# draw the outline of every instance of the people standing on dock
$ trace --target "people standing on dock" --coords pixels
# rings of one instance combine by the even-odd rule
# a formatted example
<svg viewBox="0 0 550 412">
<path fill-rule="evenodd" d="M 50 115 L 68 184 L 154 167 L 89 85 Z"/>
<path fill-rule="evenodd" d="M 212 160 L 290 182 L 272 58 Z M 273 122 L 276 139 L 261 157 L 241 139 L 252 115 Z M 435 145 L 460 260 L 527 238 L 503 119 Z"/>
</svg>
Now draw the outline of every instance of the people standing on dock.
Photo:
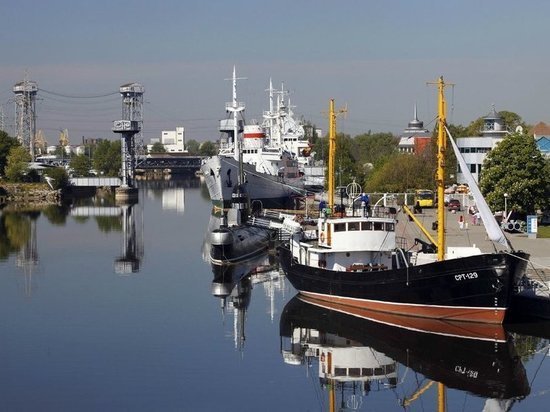
<svg viewBox="0 0 550 412">
<path fill-rule="evenodd" d="M 478 225 L 480 224 L 481 216 L 479 211 L 476 211 L 473 216 L 473 219 L 474 225 Z"/>
</svg>

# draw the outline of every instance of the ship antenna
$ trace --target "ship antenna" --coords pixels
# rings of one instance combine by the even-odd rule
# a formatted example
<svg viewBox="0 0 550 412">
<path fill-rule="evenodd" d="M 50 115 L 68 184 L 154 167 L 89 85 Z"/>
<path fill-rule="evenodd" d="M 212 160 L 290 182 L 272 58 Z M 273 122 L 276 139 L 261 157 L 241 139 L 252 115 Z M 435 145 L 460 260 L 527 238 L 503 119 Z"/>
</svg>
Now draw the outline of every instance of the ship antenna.
<svg viewBox="0 0 550 412">
<path fill-rule="evenodd" d="M 232 78 L 228 78 L 224 80 L 232 80 L 232 102 L 226 103 L 226 111 L 233 113 L 234 125 L 234 134 L 233 138 L 234 142 L 234 157 L 237 161 L 240 156 L 240 147 L 238 135 L 238 113 L 244 111 L 245 107 L 244 102 L 237 102 L 237 80 L 245 80 L 248 78 L 240 77 L 241 78 L 236 77 L 236 69 L 234 65 L 233 70 L 233 74 Z"/>
</svg>

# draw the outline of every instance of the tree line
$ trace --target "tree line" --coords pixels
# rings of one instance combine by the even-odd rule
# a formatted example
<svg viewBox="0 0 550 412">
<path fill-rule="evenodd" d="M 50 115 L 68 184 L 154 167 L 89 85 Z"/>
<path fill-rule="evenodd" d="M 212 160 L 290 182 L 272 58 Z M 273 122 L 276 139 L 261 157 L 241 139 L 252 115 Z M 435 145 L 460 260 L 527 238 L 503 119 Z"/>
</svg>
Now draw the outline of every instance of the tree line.
<svg viewBox="0 0 550 412">
<path fill-rule="evenodd" d="M 390 193 L 409 192 L 422 188 L 435 189 L 437 130 L 434 128 L 429 145 L 419 154 L 400 153 L 398 149 L 399 138 L 390 133 L 374 133 L 370 131 L 352 137 L 346 134 L 337 134 L 335 167 L 336 184 L 345 186 L 353 181 L 359 183 L 366 192 L 386 192 Z M 482 167 L 479 185 L 492 210 L 504 210 L 504 192 L 508 195 L 508 207 L 524 214 L 531 214 L 538 210 L 544 210 L 550 208 L 550 159 L 544 157 L 539 150 L 533 137 L 527 133 L 528 127 L 517 113 L 502 111 L 498 113 L 502 118 L 507 130 L 519 130 L 507 135 L 502 142 L 489 152 Z M 479 136 L 483 126 L 484 118 L 480 117 L 467 126 L 457 125 L 447 125 L 453 138 Z M 457 160 L 449 144 L 445 157 L 446 168 L 445 185 L 456 184 Z M 313 145 L 316 160 L 328 161 L 328 136 L 314 138 Z"/>
<path fill-rule="evenodd" d="M 398 152 L 399 138 L 388 132 L 377 133 L 367 132 L 353 137 L 347 134 L 338 134 L 336 142 L 336 185 L 346 185 L 356 180 L 366 192 L 409 192 L 419 188 L 435 189 L 436 147 L 436 130 L 434 129 L 430 144 L 419 154 L 414 155 Z M 528 127 L 517 113 L 502 110 L 499 114 L 508 130 L 522 130 L 507 135 L 499 145 L 489 152 L 483 165 L 480 180 L 480 187 L 492 210 L 504 210 L 504 193 L 508 194 L 510 207 L 524 213 L 530 213 L 550 207 L 550 160 L 541 155 L 532 136 L 527 134 Z M 74 176 L 89 176 L 93 168 L 97 174 L 108 176 L 118 176 L 120 172 L 120 141 L 101 140 L 96 146 L 87 148 L 90 155 L 71 155 L 69 166 Z M 23 181 L 37 178 L 26 167 L 31 158 L 25 148 L 21 147 L 16 139 L 0 130 L 0 175 L 11 181 Z M 466 126 L 458 125 L 447 125 L 454 138 L 480 135 L 484 120 L 482 116 Z M 216 144 L 208 141 L 201 144 L 194 140 L 189 140 L 186 146 L 190 155 L 210 156 L 218 153 Z M 328 154 L 328 136 L 319 137 L 314 135 L 311 139 L 313 159 L 326 161 Z M 450 147 L 446 154 L 446 185 L 456 183 L 457 161 Z M 67 181 L 67 172 L 62 168 L 55 168 L 47 171 L 59 187 Z M 164 148 L 161 143 L 153 145 L 152 153 L 164 153 Z"/>
</svg>

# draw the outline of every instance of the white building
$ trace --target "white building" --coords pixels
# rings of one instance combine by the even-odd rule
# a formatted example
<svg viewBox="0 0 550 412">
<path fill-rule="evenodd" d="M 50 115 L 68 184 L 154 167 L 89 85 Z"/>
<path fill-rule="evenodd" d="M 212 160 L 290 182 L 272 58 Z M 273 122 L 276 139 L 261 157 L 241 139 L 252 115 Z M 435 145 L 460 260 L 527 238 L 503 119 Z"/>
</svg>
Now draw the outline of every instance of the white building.
<svg viewBox="0 0 550 412">
<path fill-rule="evenodd" d="M 167 153 L 187 153 L 187 150 L 185 148 L 185 136 L 184 127 L 176 127 L 176 130 L 172 131 L 162 131 L 161 138 L 151 138 L 151 144 L 147 146 L 147 151 L 150 152 L 154 143 L 160 142 L 164 147 Z"/>
<path fill-rule="evenodd" d="M 473 137 L 467 137 L 457 138 L 456 141 L 458 147 L 476 182 L 479 182 L 479 177 L 482 170 L 482 165 L 487 153 L 493 149 L 509 132 L 505 128 L 504 121 L 493 106 L 492 112 L 484 118 L 483 128 L 481 131 L 481 136 Z M 466 182 L 463 173 L 459 170 L 457 174 L 457 183 L 461 184 Z"/>
</svg>

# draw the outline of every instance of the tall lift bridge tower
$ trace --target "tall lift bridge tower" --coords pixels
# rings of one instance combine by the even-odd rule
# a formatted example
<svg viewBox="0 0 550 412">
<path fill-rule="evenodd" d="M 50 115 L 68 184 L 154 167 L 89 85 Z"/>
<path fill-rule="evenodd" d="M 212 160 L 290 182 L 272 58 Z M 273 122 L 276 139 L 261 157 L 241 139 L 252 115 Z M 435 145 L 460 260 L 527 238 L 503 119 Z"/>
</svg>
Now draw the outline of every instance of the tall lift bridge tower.
<svg viewBox="0 0 550 412">
<path fill-rule="evenodd" d="M 34 143 L 36 131 L 36 99 L 38 87 L 36 82 L 25 79 L 15 84 L 12 91 L 15 95 L 15 122 L 16 128 L 15 133 L 16 137 L 23 147 L 28 149 L 34 162 L 35 152 Z"/>
<path fill-rule="evenodd" d="M 134 152 L 136 149 L 136 143 L 138 154 L 142 154 L 143 144 L 142 128 L 143 126 L 143 103 L 144 87 L 140 84 L 134 82 L 121 85 L 119 89 L 122 99 L 122 120 L 136 121 L 138 126 L 139 130 L 134 137 L 133 148 Z"/>
<path fill-rule="evenodd" d="M 129 203 L 137 201 L 138 190 L 134 185 L 134 174 L 136 158 L 135 153 L 135 141 L 134 137 L 140 130 L 139 125 L 137 121 L 121 120 L 113 121 L 113 132 L 120 135 L 121 141 L 121 155 L 122 159 L 121 180 L 121 186 L 116 189 L 115 194 L 115 199 L 124 202 L 129 202 Z"/>
</svg>

